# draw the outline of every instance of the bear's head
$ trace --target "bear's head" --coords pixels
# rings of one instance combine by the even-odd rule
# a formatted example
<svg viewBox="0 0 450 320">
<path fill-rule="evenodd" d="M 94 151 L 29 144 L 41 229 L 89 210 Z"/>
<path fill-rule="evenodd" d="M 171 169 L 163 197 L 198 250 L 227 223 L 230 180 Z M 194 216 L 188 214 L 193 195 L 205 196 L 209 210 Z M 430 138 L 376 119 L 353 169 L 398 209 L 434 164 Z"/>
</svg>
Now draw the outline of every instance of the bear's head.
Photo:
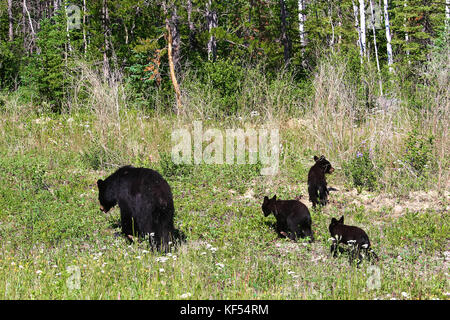
<svg viewBox="0 0 450 320">
<path fill-rule="evenodd" d="M 113 207 L 116 205 L 116 200 L 112 197 L 111 192 L 107 186 L 107 182 L 101 179 L 97 180 L 97 185 L 99 190 L 99 194 L 100 210 L 106 213 Z"/>
<path fill-rule="evenodd" d="M 322 155 L 321 156 L 321 157 L 314 156 L 314 160 L 319 167 L 323 169 L 324 173 L 329 174 L 333 173 L 334 171 L 334 169 L 329 161 Z"/>
<path fill-rule="evenodd" d="M 269 199 L 266 195 L 264 198 L 262 206 L 262 210 L 264 214 L 265 218 L 266 217 L 271 214 L 269 213 L 275 212 L 276 208 L 276 195 L 273 195 L 275 196 L 271 199 Z"/>
<path fill-rule="evenodd" d="M 338 220 L 334 218 L 331 219 L 331 222 L 329 226 L 329 230 L 332 234 L 333 233 L 332 230 L 333 230 L 335 226 L 339 225 L 343 225 L 344 223 L 344 216 L 343 216 Z"/>
</svg>

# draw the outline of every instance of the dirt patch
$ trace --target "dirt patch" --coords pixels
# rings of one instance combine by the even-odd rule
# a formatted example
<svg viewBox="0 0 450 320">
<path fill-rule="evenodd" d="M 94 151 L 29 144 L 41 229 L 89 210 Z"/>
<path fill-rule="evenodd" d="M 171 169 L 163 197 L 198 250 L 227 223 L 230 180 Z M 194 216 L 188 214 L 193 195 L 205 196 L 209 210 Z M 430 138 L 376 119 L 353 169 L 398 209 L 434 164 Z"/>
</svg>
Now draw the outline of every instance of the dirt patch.
<svg viewBox="0 0 450 320">
<path fill-rule="evenodd" d="M 430 209 L 441 211 L 449 211 L 450 191 L 445 191 L 441 196 L 436 190 L 428 191 L 418 191 L 410 192 L 408 196 L 399 198 L 388 194 L 377 194 L 365 191 L 358 194 L 357 189 L 345 190 L 345 188 L 336 188 L 341 191 L 332 192 L 330 195 L 330 201 L 331 205 L 344 206 L 350 204 L 358 206 L 364 205 L 367 210 L 379 211 L 385 209 L 392 209 L 391 217 L 401 216 L 408 211 L 412 212 L 423 211 Z"/>
</svg>

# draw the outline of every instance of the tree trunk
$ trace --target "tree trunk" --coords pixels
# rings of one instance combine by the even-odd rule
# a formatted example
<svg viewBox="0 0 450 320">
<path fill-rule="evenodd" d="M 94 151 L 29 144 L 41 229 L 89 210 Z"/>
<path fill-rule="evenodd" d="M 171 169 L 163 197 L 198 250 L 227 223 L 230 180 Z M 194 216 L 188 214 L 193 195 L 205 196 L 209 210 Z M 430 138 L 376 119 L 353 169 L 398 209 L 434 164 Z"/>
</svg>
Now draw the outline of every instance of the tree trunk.
<svg viewBox="0 0 450 320">
<path fill-rule="evenodd" d="M 359 27 L 358 14 L 358 8 L 353 0 L 352 0 L 353 10 L 355 22 L 355 28 L 358 34 L 358 41 L 357 43 L 360 49 L 360 59 L 361 65 L 363 62 L 363 57 L 364 53 L 362 45 L 361 36 L 361 32 Z"/>
<path fill-rule="evenodd" d="M 329 6 L 329 10 L 330 24 L 332 32 L 332 35 L 330 40 L 329 45 L 332 51 L 333 53 L 334 51 L 335 33 L 335 30 L 333 22 L 333 17 L 332 19 L 333 13 L 332 8 L 332 4 L 330 1 Z"/>
<path fill-rule="evenodd" d="M 107 0 L 103 0 L 102 7 L 102 27 L 104 35 L 103 61 L 103 71 L 105 79 L 110 79 L 110 65 L 109 61 L 108 54 L 110 50 L 110 46 L 109 39 L 110 35 L 109 20 L 109 15 L 107 3 Z"/>
<path fill-rule="evenodd" d="M 306 48 L 305 34 L 304 27 L 306 19 L 306 17 L 304 13 L 303 12 L 304 9 L 305 11 L 304 0 L 298 0 L 298 13 L 299 27 L 300 45 L 303 53 L 305 46 Z"/>
<path fill-rule="evenodd" d="M 291 43 L 287 33 L 287 15 L 288 15 L 285 1 L 284 0 L 280 0 L 280 7 L 281 29 L 281 41 L 283 45 L 284 49 L 284 58 L 285 66 L 288 66 L 289 64 L 290 59 Z"/>
<path fill-rule="evenodd" d="M 172 43 L 172 57 L 176 76 L 180 73 L 181 68 L 180 59 L 180 55 L 181 39 L 179 29 L 179 17 L 177 14 L 177 9 L 174 5 L 172 12 L 172 16 L 171 14 L 169 26 L 171 30 Z"/>
<path fill-rule="evenodd" d="M 168 55 L 168 59 L 170 75 L 171 79 L 174 89 L 176 97 L 177 110 L 176 111 L 178 116 L 182 110 L 181 97 L 181 93 L 178 82 L 177 77 L 177 66 L 179 63 L 180 35 L 177 25 L 178 25 L 178 18 L 177 14 L 176 7 L 171 8 L 172 13 L 169 21 L 168 14 L 169 16 L 167 5 L 165 1 L 162 4 L 164 13 L 166 17 L 165 21 L 167 34 L 166 41 L 167 39 Z"/>
<path fill-rule="evenodd" d="M 375 10 L 373 4 L 373 0 L 369 0 L 370 4 L 371 12 L 371 20 L 373 35 L 374 46 L 376 63 L 377 65 L 377 69 L 379 77 L 380 77 L 379 80 L 380 92 L 382 96 L 383 94 L 383 88 L 381 76 L 381 72 L 379 62 L 378 52 L 377 45 L 376 33 L 375 22 Z"/>
<path fill-rule="evenodd" d="M 210 37 L 207 46 L 208 60 L 211 61 L 215 61 L 216 59 L 217 51 L 217 47 L 216 40 L 215 36 L 211 34 L 213 28 L 215 28 L 218 26 L 218 22 L 217 13 L 213 10 L 211 8 L 211 0 L 208 0 L 206 10 L 206 16 L 208 28 L 209 34 L 210 32 Z"/>
<path fill-rule="evenodd" d="M 388 4 L 388 0 L 384 0 L 384 11 L 385 27 L 386 33 L 387 47 L 387 51 L 388 61 L 389 71 L 392 72 L 393 70 L 392 66 L 393 64 L 393 56 L 391 42 L 390 24 L 389 21 Z"/>
<path fill-rule="evenodd" d="M 26 13 L 26 17 L 27 16 L 31 32 L 31 42 L 29 50 L 30 53 L 34 52 L 33 51 L 34 46 L 36 42 L 35 39 L 35 33 L 31 17 L 29 11 L 27 7 L 26 0 L 23 0 L 23 8 L 24 18 Z M 24 22 L 25 24 L 25 21 Z"/>
<path fill-rule="evenodd" d="M 179 115 L 181 110 L 182 110 L 181 98 L 181 94 L 180 90 L 175 71 L 175 67 L 173 58 L 172 43 L 173 41 L 171 29 L 168 18 L 167 20 L 166 18 L 166 28 L 168 36 L 167 38 L 168 48 L 168 57 L 170 73 L 171 79 L 174 89 L 176 95 L 177 111 L 177 115 Z"/>
<path fill-rule="evenodd" d="M 13 26 L 13 22 L 12 5 L 12 0 L 8 0 L 8 13 L 9 31 L 8 33 L 9 37 L 9 41 L 13 41 L 14 39 Z"/>
<path fill-rule="evenodd" d="M 86 59 L 87 53 L 87 46 L 86 29 L 86 14 L 87 10 L 86 5 L 86 0 L 83 0 L 83 42 L 84 56 Z"/>
<path fill-rule="evenodd" d="M 54 0 L 54 10 L 53 15 L 57 14 L 56 13 L 60 8 L 60 1 L 58 0 Z"/>
<path fill-rule="evenodd" d="M 194 25 L 192 21 L 192 0 L 188 0 L 187 3 L 187 12 L 188 18 L 189 36 L 189 48 L 192 50 L 194 46 L 194 34 L 195 30 Z"/>
<path fill-rule="evenodd" d="M 367 57 L 366 42 L 366 38 L 365 11 L 365 7 L 364 0 L 359 0 L 359 4 L 360 22 L 360 29 L 361 35 L 360 39 L 361 43 L 361 48 L 363 57 Z"/>
</svg>

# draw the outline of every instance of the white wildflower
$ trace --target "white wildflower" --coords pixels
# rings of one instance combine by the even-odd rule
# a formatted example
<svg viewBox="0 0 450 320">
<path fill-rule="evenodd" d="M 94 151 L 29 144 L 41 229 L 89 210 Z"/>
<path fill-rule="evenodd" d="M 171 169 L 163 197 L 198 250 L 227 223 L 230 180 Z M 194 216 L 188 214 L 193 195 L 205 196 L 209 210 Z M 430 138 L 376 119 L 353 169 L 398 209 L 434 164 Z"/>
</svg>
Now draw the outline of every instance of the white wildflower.
<svg viewBox="0 0 450 320">
<path fill-rule="evenodd" d="M 162 262 L 162 263 L 166 262 L 169 258 L 165 257 L 159 257 L 155 259 L 157 262 Z"/>
<path fill-rule="evenodd" d="M 189 292 L 183 294 L 182 295 L 181 293 L 180 298 L 185 299 L 189 297 L 191 297 L 191 293 Z"/>
</svg>

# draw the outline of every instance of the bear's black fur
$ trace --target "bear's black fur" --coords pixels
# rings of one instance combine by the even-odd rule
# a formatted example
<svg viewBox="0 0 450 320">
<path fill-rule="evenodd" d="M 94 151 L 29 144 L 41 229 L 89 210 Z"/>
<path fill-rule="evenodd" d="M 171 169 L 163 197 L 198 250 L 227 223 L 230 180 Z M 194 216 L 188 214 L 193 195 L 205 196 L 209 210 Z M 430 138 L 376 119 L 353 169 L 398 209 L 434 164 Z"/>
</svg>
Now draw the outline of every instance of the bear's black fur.
<svg viewBox="0 0 450 320">
<path fill-rule="evenodd" d="M 140 237 L 149 236 L 151 244 L 159 250 L 167 251 L 174 232 L 173 217 L 174 219 L 174 207 L 171 189 L 166 180 L 155 170 L 144 168 L 137 168 L 130 166 L 125 166 L 120 168 L 104 180 L 99 179 L 97 183 L 99 194 L 100 209 L 106 213 L 118 203 L 120 210 L 122 232 L 129 238 L 136 235 Z"/>
<path fill-rule="evenodd" d="M 336 256 L 339 243 L 343 243 L 351 246 L 352 250 L 351 249 L 349 260 L 351 264 L 353 260 L 357 255 L 358 259 L 358 265 L 361 263 L 362 259 L 360 252 L 362 249 L 368 257 L 370 262 L 372 256 L 376 261 L 378 258 L 373 250 L 372 250 L 369 238 L 365 231 L 358 227 L 354 226 L 344 225 L 344 215 L 338 221 L 333 217 L 329 226 L 329 230 L 332 238 L 332 243 L 330 251 L 334 258 Z"/>
<path fill-rule="evenodd" d="M 328 202 L 328 196 L 329 192 L 327 188 L 327 184 L 325 174 L 329 174 L 333 173 L 334 169 L 329 161 L 322 155 L 321 157 L 314 156 L 315 163 L 310 169 L 308 173 L 308 187 L 309 199 L 312 203 L 313 207 L 319 204 L 318 197 L 320 200 L 320 205 L 325 206 Z"/>
<path fill-rule="evenodd" d="M 313 234 L 311 228 L 312 220 L 308 209 L 304 204 L 297 200 L 277 200 L 276 195 L 270 200 L 266 195 L 263 201 L 262 208 L 265 218 L 271 213 L 273 213 L 276 219 L 276 231 L 280 237 L 289 237 L 290 239 L 295 241 L 299 237 L 303 238 L 306 237 L 310 237 L 310 242 L 314 241 Z"/>
</svg>

